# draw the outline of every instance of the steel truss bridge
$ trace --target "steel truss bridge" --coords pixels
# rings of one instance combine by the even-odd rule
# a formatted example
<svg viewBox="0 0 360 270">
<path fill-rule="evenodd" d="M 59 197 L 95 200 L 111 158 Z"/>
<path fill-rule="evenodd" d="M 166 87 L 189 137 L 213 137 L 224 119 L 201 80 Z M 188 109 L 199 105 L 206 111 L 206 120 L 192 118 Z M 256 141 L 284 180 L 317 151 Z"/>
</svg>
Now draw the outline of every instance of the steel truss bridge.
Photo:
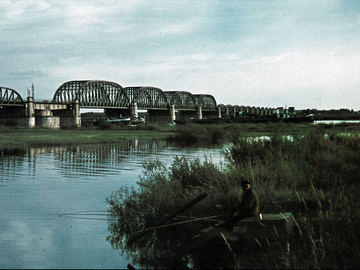
<svg viewBox="0 0 360 270">
<path fill-rule="evenodd" d="M 24 104 L 24 100 L 22 98 L 20 94 L 13 89 L 5 87 L 1 87 L 0 85 L 0 105 L 12 105 L 12 106 L 16 105 L 20 105 Z"/>
<path fill-rule="evenodd" d="M 210 95 L 194 95 L 189 92 L 181 91 L 164 91 L 155 87 L 123 87 L 115 82 L 103 81 L 70 81 L 61 85 L 56 91 L 53 98 L 53 102 L 58 103 L 63 103 L 67 104 L 72 103 L 77 99 L 79 100 L 80 107 L 97 108 L 129 108 L 136 102 L 139 109 L 169 109 L 172 104 L 178 109 L 185 109 L 194 110 L 200 106 L 204 109 L 216 109 L 216 101 L 214 97 Z"/>
<path fill-rule="evenodd" d="M 117 83 L 109 81 L 95 80 L 81 80 L 77 81 L 69 81 L 62 84 L 56 91 L 51 102 L 53 104 L 73 104 L 77 99 L 79 102 L 79 106 L 83 108 L 125 109 L 129 109 L 136 103 L 138 109 L 168 110 L 172 105 L 178 110 L 189 110 L 196 111 L 200 106 L 203 111 L 213 111 L 220 110 L 229 114 L 240 112 L 259 114 L 269 114 L 274 109 L 245 106 L 217 104 L 215 99 L 212 95 L 206 94 L 195 94 L 185 91 L 164 91 L 155 87 L 123 87 Z M 0 86 L 0 106 L 22 106 L 26 103 L 18 92 L 13 89 Z"/>
</svg>

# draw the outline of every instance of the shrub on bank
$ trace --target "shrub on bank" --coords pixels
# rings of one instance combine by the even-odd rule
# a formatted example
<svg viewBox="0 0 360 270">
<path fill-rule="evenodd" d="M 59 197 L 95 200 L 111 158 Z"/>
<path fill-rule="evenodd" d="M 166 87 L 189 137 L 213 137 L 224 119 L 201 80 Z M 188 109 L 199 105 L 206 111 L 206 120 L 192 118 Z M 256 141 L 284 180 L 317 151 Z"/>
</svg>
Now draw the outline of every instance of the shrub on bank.
<svg viewBox="0 0 360 270">
<path fill-rule="evenodd" d="M 177 157 L 169 168 L 158 162 L 149 163 L 145 167 L 145 174 L 139 182 L 140 190 L 122 189 L 113 194 L 108 200 L 111 206 L 110 231 L 119 238 L 110 237 L 113 243 L 119 243 L 120 238 L 126 239 L 128 233 L 148 227 L 157 216 L 171 212 L 203 192 L 207 192 L 210 196 L 191 208 L 191 216 L 202 217 L 217 216 L 217 220 L 224 218 L 238 201 L 241 195 L 240 180 L 249 180 L 258 194 L 262 212 L 279 212 L 279 207 L 294 214 L 296 221 L 296 230 L 286 249 L 275 250 L 273 246 L 260 257 L 259 252 L 245 255 L 249 259 L 240 261 L 241 267 L 310 268 L 355 268 L 360 258 L 359 238 L 360 213 L 358 209 L 360 194 L 360 138 L 353 136 L 326 136 L 324 127 L 315 127 L 304 131 L 292 130 L 292 136 L 284 136 L 284 132 L 278 129 L 271 135 L 269 140 L 258 140 L 233 136 L 233 143 L 223 151 L 229 163 L 222 165 L 215 165 L 208 159 L 202 162 L 198 160 L 192 161 Z M 160 236 L 155 230 L 146 240 L 155 243 Z M 125 249 L 123 243 L 118 246 Z M 151 215 L 143 213 L 147 210 Z"/>
</svg>

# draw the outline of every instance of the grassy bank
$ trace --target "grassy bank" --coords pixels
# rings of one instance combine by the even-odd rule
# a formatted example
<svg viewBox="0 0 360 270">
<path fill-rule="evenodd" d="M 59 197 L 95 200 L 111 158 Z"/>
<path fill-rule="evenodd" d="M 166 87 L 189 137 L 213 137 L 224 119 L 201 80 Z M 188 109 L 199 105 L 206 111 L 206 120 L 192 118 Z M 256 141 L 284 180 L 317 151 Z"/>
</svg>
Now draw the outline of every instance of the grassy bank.
<svg viewBox="0 0 360 270">
<path fill-rule="evenodd" d="M 137 127 L 119 126 L 114 125 L 112 126 L 104 126 L 96 128 L 82 128 L 65 130 L 40 128 L 18 128 L 0 127 L 0 150 L 22 149 L 32 147 L 46 147 L 64 145 L 100 144 L 105 143 L 114 143 L 121 142 L 125 140 L 142 139 L 164 139 L 172 132 L 171 128 L 164 126 L 162 127 L 158 125 L 145 125 Z"/>
<path fill-rule="evenodd" d="M 191 144 L 200 142 L 210 144 L 216 144 L 235 141 L 239 137 L 251 137 L 270 136 L 275 132 L 280 133 L 285 136 L 295 134 L 301 131 L 309 131 L 315 128 L 314 124 L 306 123 L 301 124 L 297 123 L 262 123 L 256 124 L 248 123 L 246 124 L 230 124 L 208 125 L 194 124 L 180 125 L 176 128 L 176 132 L 170 134 L 166 139 L 182 144 Z M 325 133 L 334 136 L 340 133 L 341 134 L 355 135 L 360 134 L 360 124 L 343 123 L 339 124 L 325 124 L 317 125 L 317 128 L 323 129 Z"/>
<path fill-rule="evenodd" d="M 269 136 L 276 130 L 289 134 L 298 129 L 305 130 L 313 128 L 313 125 L 307 124 L 275 124 L 271 123 L 267 124 L 244 124 L 198 125 L 195 124 L 189 125 L 170 126 L 165 124 L 144 124 L 136 126 L 129 126 L 105 123 L 97 127 L 93 126 L 73 129 L 62 130 L 41 128 L 17 128 L 0 126 L 0 149 L 4 150 L 19 149 L 33 147 L 43 147 L 63 145 L 79 145 L 84 144 L 115 143 L 130 139 L 166 139 L 181 144 L 186 144 L 190 145 L 195 143 L 206 144 L 220 144 L 231 141 L 240 136 L 252 137 L 265 136 Z M 334 125 L 323 125 L 329 134 L 348 133 L 346 134 L 360 133 L 360 124 L 342 124 Z"/>
<path fill-rule="evenodd" d="M 217 221 L 225 216 L 239 200 L 242 192 L 239 184 L 241 180 L 250 180 L 260 199 L 261 211 L 266 213 L 279 211 L 279 207 L 294 214 L 296 223 L 292 239 L 284 246 L 274 242 L 264 243 L 261 248 L 242 252 L 233 263 L 234 267 L 250 268 L 357 268 L 360 257 L 360 212 L 358 208 L 360 201 L 360 139 L 358 134 L 342 136 L 340 130 L 329 134 L 329 130 L 338 128 L 322 126 L 316 127 L 285 129 L 281 126 L 273 130 L 270 135 L 270 140 L 251 140 L 235 129 L 231 138 L 233 143 L 224 152 L 228 162 L 221 165 L 215 165 L 209 160 L 202 162 L 198 160 L 192 161 L 177 156 L 170 168 L 158 162 L 149 163 L 145 167 L 145 175 L 139 180 L 140 190 L 125 187 L 113 193 L 108 199 L 111 217 L 109 221 L 110 242 L 134 259 L 134 263 L 154 267 L 160 267 L 155 262 L 179 244 L 200 230 L 193 221 L 192 227 L 184 225 L 151 231 L 146 237 L 135 243 L 135 247 L 126 245 L 126 241 L 133 231 L 138 231 L 148 227 L 161 215 L 170 213 L 203 192 L 207 192 L 210 196 L 191 208 L 191 212 L 187 212 L 188 217 L 204 217 L 217 216 Z M 196 263 L 198 256 L 194 253 L 183 259 L 187 263 Z M 147 251 L 152 248 L 158 251 L 153 254 Z M 285 136 L 290 132 L 292 137 Z"/>
</svg>

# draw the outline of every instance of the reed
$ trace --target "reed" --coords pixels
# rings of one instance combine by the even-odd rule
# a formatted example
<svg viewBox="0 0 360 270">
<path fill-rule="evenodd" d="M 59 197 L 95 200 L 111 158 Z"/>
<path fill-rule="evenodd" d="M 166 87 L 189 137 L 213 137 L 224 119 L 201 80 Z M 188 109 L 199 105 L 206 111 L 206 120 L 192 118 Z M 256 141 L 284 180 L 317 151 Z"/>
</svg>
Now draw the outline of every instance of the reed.
<svg viewBox="0 0 360 270">
<path fill-rule="evenodd" d="M 240 180 L 249 180 L 258 194 L 262 212 L 278 212 L 275 204 L 294 214 L 296 222 L 295 230 L 290 242 L 284 246 L 279 243 L 272 243 L 248 254 L 241 254 L 236 264 L 241 267 L 264 268 L 356 268 L 360 258 L 359 239 L 360 212 L 358 208 L 360 201 L 360 136 L 327 135 L 326 128 L 321 126 L 303 130 L 294 129 L 290 132 L 279 127 L 270 134 L 270 140 L 258 140 L 250 139 L 233 129 L 232 143 L 223 150 L 227 163 L 214 165 L 211 159 L 190 161 L 182 157 L 175 157 L 172 166 L 168 167 L 158 161 L 146 164 L 144 168 L 144 176 L 139 180 L 139 190 L 124 188 L 117 191 L 108 198 L 111 217 L 109 224 L 110 235 L 109 240 L 122 249 L 127 250 L 125 242 L 128 233 L 134 230 L 140 230 L 150 225 L 159 213 L 168 213 L 205 191 L 210 195 L 204 200 L 192 207 L 188 215 L 194 217 L 219 216 L 218 220 L 225 217 L 238 201 L 241 195 Z M 143 246 L 154 244 L 159 238 L 163 239 L 164 231 L 155 231 L 142 242 Z M 137 211 L 150 211 L 153 215 L 138 215 Z M 192 227 L 187 226 L 186 231 L 199 227 Z M 129 254 L 133 255 L 137 252 L 133 249 Z M 184 232 L 176 231 L 183 236 Z"/>
</svg>

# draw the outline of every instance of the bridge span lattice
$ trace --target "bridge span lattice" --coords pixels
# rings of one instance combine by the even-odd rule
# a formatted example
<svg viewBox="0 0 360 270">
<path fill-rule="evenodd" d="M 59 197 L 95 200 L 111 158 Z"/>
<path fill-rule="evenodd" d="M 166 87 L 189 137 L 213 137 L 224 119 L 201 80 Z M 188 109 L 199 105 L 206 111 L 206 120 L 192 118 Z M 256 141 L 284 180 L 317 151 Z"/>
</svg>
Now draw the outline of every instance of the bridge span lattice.
<svg viewBox="0 0 360 270">
<path fill-rule="evenodd" d="M 164 91 L 160 88 L 145 86 L 122 87 L 119 83 L 101 80 L 75 80 L 63 83 L 55 92 L 51 102 L 48 101 L 36 102 L 33 96 L 28 96 L 25 102 L 20 94 L 13 89 L 0 86 L 0 122 L 12 121 L 16 121 L 24 125 L 35 126 L 35 116 L 39 125 L 54 126 L 64 125 L 69 126 L 73 125 L 80 126 L 81 122 L 80 108 L 96 108 L 103 109 L 107 117 L 112 117 L 125 115 L 129 115 L 134 118 L 138 118 L 138 110 L 147 110 L 146 116 L 149 122 L 165 122 L 186 121 L 194 118 L 198 119 L 215 118 L 233 118 L 238 116 L 255 117 L 271 116 L 277 114 L 278 116 L 283 113 L 283 108 L 274 109 L 270 108 L 218 104 L 213 96 L 208 94 L 195 94 L 185 91 Z"/>
<path fill-rule="evenodd" d="M 0 85 L 0 105 L 22 105 L 24 102 L 21 96 L 18 92 L 13 89 L 5 87 L 1 87 Z"/>
<path fill-rule="evenodd" d="M 195 95 L 185 91 L 164 91 L 158 88 L 145 86 L 131 87 L 123 87 L 117 83 L 106 81 L 101 81 L 83 80 L 81 81 L 69 81 L 62 84 L 55 92 L 52 102 L 54 103 L 69 104 L 74 103 L 76 99 L 79 100 L 79 105 L 82 107 L 120 108 L 129 108 L 136 102 L 138 109 L 169 109 L 172 104 L 178 109 L 189 110 L 195 110 L 200 106 L 205 110 L 215 110 L 217 106 L 215 98 L 211 95 L 205 94 L 197 94 Z"/>
<path fill-rule="evenodd" d="M 161 89 L 153 87 L 126 87 L 125 90 L 129 99 L 131 103 L 131 104 L 136 103 L 137 103 L 138 108 L 145 109 L 168 109 L 169 105 L 167 101 L 167 98 L 165 94 Z"/>
<path fill-rule="evenodd" d="M 116 108 L 128 108 L 130 104 L 127 94 L 123 87 L 116 83 L 107 81 L 72 81 L 66 82 L 59 87 L 56 91 L 53 98 L 53 103 L 63 103 L 67 104 L 74 103 L 77 98 L 81 107 L 93 107 Z"/>
</svg>

